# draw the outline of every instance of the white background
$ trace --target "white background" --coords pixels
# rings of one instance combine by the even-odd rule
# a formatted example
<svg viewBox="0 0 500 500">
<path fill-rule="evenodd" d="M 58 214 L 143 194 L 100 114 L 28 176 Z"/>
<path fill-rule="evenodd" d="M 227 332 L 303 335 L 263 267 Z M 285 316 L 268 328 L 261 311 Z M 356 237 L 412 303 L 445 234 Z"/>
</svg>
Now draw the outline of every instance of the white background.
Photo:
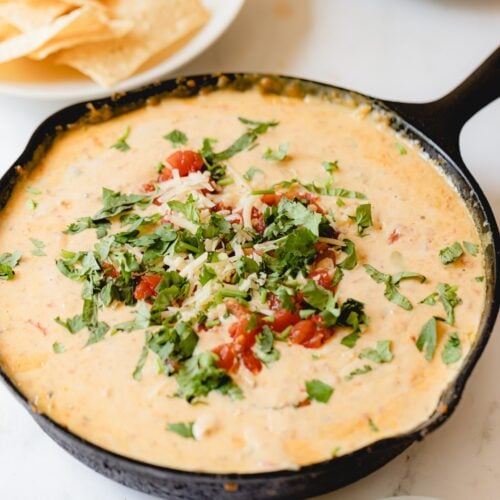
<svg viewBox="0 0 500 500">
<path fill-rule="evenodd" d="M 248 0 L 237 20 L 214 46 L 177 74 L 193 74 L 218 70 L 256 70 L 301 76 L 333 83 L 391 100 L 428 101 L 440 97 L 456 85 L 500 44 L 500 0 Z M 376 473 L 342 490 L 324 497 L 330 500 L 372 500 L 392 495 L 427 495 L 452 500 L 491 500 L 500 498 L 500 329 L 497 325 L 487 349 L 469 382 L 459 408 L 447 424 Z M 144 500 L 151 497 L 135 492 L 104 478 L 77 462 L 43 434 L 2 385 L 0 389 L 0 496 L 2 500 L 61 499 L 82 500 Z M 500 213 L 500 99 L 470 119 L 461 136 L 462 153 L 466 163 L 483 187 L 498 217 Z M 34 128 L 47 115 L 68 103 L 31 101 L 0 96 L 0 171 L 4 171 L 17 158 Z"/>
</svg>

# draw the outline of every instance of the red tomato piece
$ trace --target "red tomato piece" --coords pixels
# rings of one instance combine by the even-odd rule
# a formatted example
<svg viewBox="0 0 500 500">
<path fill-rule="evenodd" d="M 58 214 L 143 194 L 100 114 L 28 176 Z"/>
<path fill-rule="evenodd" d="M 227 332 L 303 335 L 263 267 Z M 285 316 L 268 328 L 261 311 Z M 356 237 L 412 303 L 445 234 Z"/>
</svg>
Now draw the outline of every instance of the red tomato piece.
<svg viewBox="0 0 500 500">
<path fill-rule="evenodd" d="M 279 308 L 274 310 L 274 321 L 270 325 L 273 330 L 277 332 L 281 332 L 287 328 L 288 326 L 296 324 L 300 321 L 300 315 L 296 312 L 292 312 L 282 308 Z"/>
<path fill-rule="evenodd" d="M 143 300 L 150 297 L 154 297 L 158 295 L 156 288 L 162 279 L 162 275 L 143 275 L 140 280 L 134 291 L 134 296 L 136 300 Z"/>
<path fill-rule="evenodd" d="M 159 182 L 164 182 L 168 180 L 172 179 L 173 175 L 171 169 L 167 167 L 164 167 L 159 174 L 157 180 Z"/>
<path fill-rule="evenodd" d="M 225 343 L 227 344 L 222 344 L 211 350 L 218 355 L 219 359 L 217 364 L 219 368 L 225 369 L 227 371 L 233 371 L 237 369 L 238 365 L 238 361 L 235 355 L 234 346 L 230 343 Z"/>
<path fill-rule="evenodd" d="M 261 196 L 261 201 L 269 206 L 278 205 L 282 197 L 282 194 L 277 193 L 273 193 L 271 194 L 265 194 Z"/>
<path fill-rule="evenodd" d="M 143 185 L 143 191 L 147 192 L 147 193 L 156 191 L 155 190 L 155 188 L 152 182 L 151 182 Z"/>
<path fill-rule="evenodd" d="M 310 272 L 309 277 L 311 279 L 321 286 L 326 289 L 331 289 L 333 278 L 332 272 L 326 268 L 317 268 Z"/>
<path fill-rule="evenodd" d="M 306 319 L 298 322 L 293 326 L 289 338 L 292 343 L 299 344 L 303 344 L 313 337 L 316 331 L 316 323 L 311 319 Z"/>
<path fill-rule="evenodd" d="M 179 171 L 179 175 L 182 177 L 189 175 L 190 173 L 199 171 L 203 168 L 204 164 L 203 157 L 202 159 L 201 155 L 193 151 L 187 150 L 180 150 L 182 151 L 177 151 L 171 154 L 166 160 L 171 166 Z"/>
<path fill-rule="evenodd" d="M 105 275 L 112 278 L 117 278 L 120 274 L 119 270 L 116 268 L 111 264 L 107 262 L 103 262 L 103 265 L 102 265 L 104 272 Z"/>
<path fill-rule="evenodd" d="M 255 357 L 254 353 L 250 350 L 246 350 L 248 351 L 243 352 L 241 356 L 243 363 L 248 370 L 255 374 L 261 371 L 262 367 L 262 363 L 259 359 Z"/>
<path fill-rule="evenodd" d="M 261 211 L 255 207 L 252 207 L 251 216 L 252 226 L 259 234 L 263 234 L 266 227 L 264 219 L 264 217 Z"/>
</svg>

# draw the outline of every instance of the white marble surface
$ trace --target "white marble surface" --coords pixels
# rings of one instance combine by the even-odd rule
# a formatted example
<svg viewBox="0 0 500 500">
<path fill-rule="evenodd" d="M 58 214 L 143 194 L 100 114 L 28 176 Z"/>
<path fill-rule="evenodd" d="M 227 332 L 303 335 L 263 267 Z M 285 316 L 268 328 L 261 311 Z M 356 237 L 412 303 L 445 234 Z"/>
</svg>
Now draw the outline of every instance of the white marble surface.
<svg viewBox="0 0 500 500">
<path fill-rule="evenodd" d="M 247 0 L 247 4 L 234 24 L 214 46 L 178 73 L 191 74 L 215 70 L 260 70 L 302 76 L 334 83 L 385 98 L 413 101 L 431 100 L 444 94 L 457 84 L 500 43 L 500 0 L 494 0 Z M 382 469 L 357 483 L 322 498 L 332 500 L 373 500 L 393 495 L 419 495 L 437 497 L 448 500 L 492 500 L 500 498 L 500 392 L 498 360 L 500 356 L 500 329 L 498 324 L 487 349 L 469 382 L 459 408 L 447 424 Z M 5 500 L 49 499 L 54 500 L 145 500 L 151 497 L 133 491 L 100 476 L 73 459 L 41 432 L 29 416 L 1 385 L 0 390 L 0 499 Z M 461 135 L 461 147 L 466 163 L 483 186 L 498 217 L 500 213 L 500 156 L 498 150 L 500 130 L 500 99 L 469 120 Z M 20 153 L 33 129 L 43 118 L 66 103 L 42 102 L 0 97 L 0 171 L 5 170 Z"/>
</svg>

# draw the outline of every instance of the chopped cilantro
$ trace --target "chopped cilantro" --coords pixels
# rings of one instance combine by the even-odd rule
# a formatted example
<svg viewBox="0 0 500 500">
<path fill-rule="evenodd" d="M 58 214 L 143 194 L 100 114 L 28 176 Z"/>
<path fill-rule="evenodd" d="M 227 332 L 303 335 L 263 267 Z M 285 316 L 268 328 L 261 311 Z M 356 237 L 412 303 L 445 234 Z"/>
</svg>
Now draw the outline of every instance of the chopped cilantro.
<svg viewBox="0 0 500 500">
<path fill-rule="evenodd" d="M 28 186 L 26 189 L 27 192 L 34 195 L 38 195 L 42 194 L 41 190 L 38 189 L 31 186 Z"/>
<path fill-rule="evenodd" d="M 337 320 L 336 324 L 340 326 L 351 327 L 353 332 L 342 338 L 341 344 L 349 348 L 353 348 L 360 336 L 360 324 L 368 324 L 368 319 L 364 311 L 364 304 L 354 299 L 350 298 L 341 305 L 340 315 Z"/>
<path fill-rule="evenodd" d="M 460 339 L 457 332 L 450 334 L 441 354 L 442 361 L 446 364 L 451 364 L 457 362 L 462 356 L 462 349 Z"/>
<path fill-rule="evenodd" d="M 363 367 L 359 367 L 354 370 L 348 375 L 343 378 L 347 381 L 351 381 L 354 377 L 368 373 L 372 371 L 372 367 L 369 365 L 365 364 Z"/>
<path fill-rule="evenodd" d="M 27 208 L 30 210 L 34 211 L 38 206 L 38 202 L 32 199 L 28 199 L 26 203 Z"/>
<path fill-rule="evenodd" d="M 332 173 L 337 170 L 338 170 L 339 166 L 338 167 L 338 162 L 337 160 L 333 162 L 328 161 L 324 161 L 323 160 L 322 165 L 326 172 L 331 174 Z"/>
<path fill-rule="evenodd" d="M 31 253 L 36 256 L 46 256 L 46 253 L 42 250 L 45 246 L 44 242 L 41 241 L 34 238 L 30 238 L 30 240 L 33 244 L 35 248 L 31 250 Z"/>
<path fill-rule="evenodd" d="M 188 140 L 188 139 L 187 135 L 183 132 L 177 129 L 175 129 L 170 132 L 169 133 L 164 135 L 163 138 L 171 142 L 172 146 L 175 147 L 179 145 L 183 145 L 187 144 Z"/>
<path fill-rule="evenodd" d="M 368 424 L 371 431 L 375 432 L 379 432 L 379 429 L 371 418 L 368 419 Z"/>
<path fill-rule="evenodd" d="M 263 328 L 261 333 L 256 336 L 256 344 L 254 348 L 254 352 L 257 358 L 262 361 L 267 365 L 280 359 L 280 352 L 273 346 L 274 342 L 274 335 L 269 326 L 265 325 Z"/>
<path fill-rule="evenodd" d="M 168 201 L 168 205 L 174 212 L 178 212 L 184 215 L 187 219 L 196 224 L 198 224 L 200 219 L 199 218 L 198 211 L 196 207 L 197 203 L 192 194 L 190 194 L 188 198 L 184 203 L 177 200 Z"/>
<path fill-rule="evenodd" d="M 465 241 L 463 241 L 463 245 L 465 249 L 470 255 L 475 256 L 477 255 L 478 251 L 478 245 Z"/>
<path fill-rule="evenodd" d="M 287 156 L 289 147 L 289 143 L 284 143 L 279 146 L 278 149 L 273 151 L 272 149 L 268 147 L 264 152 L 262 158 L 268 160 L 279 161 L 283 161 Z"/>
<path fill-rule="evenodd" d="M 451 246 L 441 249 L 439 253 L 440 258 L 442 263 L 446 265 L 453 263 L 463 255 L 463 249 L 459 242 L 454 242 Z"/>
<path fill-rule="evenodd" d="M 356 222 L 357 226 L 357 232 L 358 236 L 363 236 L 365 230 L 373 225 L 371 211 L 371 204 L 361 204 L 356 208 L 356 212 L 354 217 L 349 217 Z"/>
<path fill-rule="evenodd" d="M 6 253 L 0 254 L 0 280 L 12 280 L 15 274 L 14 268 L 18 265 L 21 258 L 20 252 L 15 252 L 11 253 Z"/>
<path fill-rule="evenodd" d="M 439 294 L 437 292 L 433 292 L 418 303 L 429 305 L 435 305 L 436 303 L 436 298 L 437 298 Z"/>
<path fill-rule="evenodd" d="M 65 351 L 66 349 L 64 345 L 58 342 L 54 342 L 52 345 L 53 352 L 56 353 L 61 353 Z"/>
<path fill-rule="evenodd" d="M 254 166 L 252 166 L 243 174 L 243 178 L 248 181 L 251 181 L 255 175 L 255 174 L 260 173 L 264 174 L 263 170 Z"/>
<path fill-rule="evenodd" d="M 437 286 L 437 291 L 439 295 L 439 299 L 443 306 L 447 315 L 446 323 L 450 325 L 455 325 L 455 319 L 454 308 L 462 303 L 462 301 L 457 295 L 458 286 L 456 285 L 451 286 L 451 285 L 444 283 L 439 283 Z"/>
<path fill-rule="evenodd" d="M 346 254 L 346 258 L 341 262 L 337 264 L 341 269 L 352 270 L 357 264 L 357 259 L 356 250 L 355 246 L 353 242 L 345 238 L 344 243 L 345 244 L 342 250 Z"/>
<path fill-rule="evenodd" d="M 199 277 L 199 281 L 201 285 L 204 285 L 214 278 L 216 278 L 217 275 L 213 268 L 207 265 L 203 265 L 202 271 Z"/>
<path fill-rule="evenodd" d="M 483 282 L 484 280 L 484 276 L 477 276 L 479 277 L 475 277 L 475 281 L 478 282 Z"/>
<path fill-rule="evenodd" d="M 167 424 L 167 430 L 175 433 L 184 438 L 190 438 L 194 439 L 193 428 L 194 422 L 181 422 L 177 423 L 171 423 Z"/>
<path fill-rule="evenodd" d="M 366 348 L 362 350 L 359 356 L 362 359 L 368 359 L 377 363 L 381 364 L 389 362 L 393 359 L 393 355 L 391 351 L 391 340 L 384 340 L 382 341 L 377 341 L 376 348 Z"/>
<path fill-rule="evenodd" d="M 191 402 L 202 396 L 205 396 L 214 390 L 230 396 L 234 399 L 242 399 L 243 395 L 242 391 L 233 381 L 226 371 L 217 367 L 218 356 L 214 353 L 210 352 L 205 352 L 194 356 L 187 360 L 181 367 L 176 377 L 179 386 L 178 388 L 177 395 Z"/>
<path fill-rule="evenodd" d="M 396 147 L 400 155 L 406 155 L 407 153 L 407 151 L 405 147 L 400 143 L 396 143 Z"/>
<path fill-rule="evenodd" d="M 72 334 L 76 333 L 83 329 L 86 326 L 83 320 L 81 315 L 77 315 L 64 321 L 59 317 L 55 317 L 55 322 L 59 324 L 68 330 Z"/>
<path fill-rule="evenodd" d="M 411 310 L 413 307 L 409 300 L 399 292 L 399 284 L 402 280 L 411 279 L 418 279 L 422 283 L 426 280 L 425 276 L 415 272 L 402 272 L 391 275 L 383 273 L 377 270 L 372 266 L 367 264 L 363 266 L 370 277 L 377 283 L 384 283 L 385 287 L 384 296 L 390 301 L 406 310 Z"/>
<path fill-rule="evenodd" d="M 329 385 L 317 379 L 313 379 L 305 382 L 306 391 L 309 399 L 314 400 L 321 403 L 327 403 L 330 399 L 334 391 L 334 389 Z"/>
<path fill-rule="evenodd" d="M 432 317 L 423 327 L 417 340 L 416 345 L 419 351 L 424 352 L 425 359 L 430 362 L 433 358 L 437 343 L 437 321 L 435 317 Z"/>
<path fill-rule="evenodd" d="M 130 150 L 130 146 L 127 142 L 127 140 L 130 134 L 130 128 L 128 125 L 123 135 L 122 136 L 118 138 L 117 142 L 112 145 L 111 148 L 113 148 L 123 152 Z"/>
<path fill-rule="evenodd" d="M 132 375 L 135 380 L 140 381 L 142 378 L 142 372 L 148 357 L 149 350 L 146 344 L 141 351 L 141 353 L 139 359 L 135 368 Z"/>
</svg>

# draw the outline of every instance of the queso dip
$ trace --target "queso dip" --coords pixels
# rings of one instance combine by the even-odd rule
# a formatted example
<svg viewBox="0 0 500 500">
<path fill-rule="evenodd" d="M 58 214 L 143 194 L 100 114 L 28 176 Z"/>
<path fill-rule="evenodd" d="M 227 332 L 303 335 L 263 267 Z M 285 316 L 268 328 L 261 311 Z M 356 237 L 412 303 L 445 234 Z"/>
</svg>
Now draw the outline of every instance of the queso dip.
<svg viewBox="0 0 500 500">
<path fill-rule="evenodd" d="M 296 468 L 346 454 L 381 439 L 409 431 L 428 419 L 438 409 L 439 397 L 455 377 L 474 341 L 484 304 L 483 255 L 477 230 L 458 194 L 420 148 L 394 133 L 383 114 L 344 98 L 291 97 L 248 91 L 220 90 L 190 98 L 170 97 L 98 124 L 77 126 L 59 136 L 33 170 L 26 172 L 0 216 L 0 366 L 37 410 L 93 444 L 135 459 L 177 469 L 227 473 L 247 473 Z"/>
</svg>

